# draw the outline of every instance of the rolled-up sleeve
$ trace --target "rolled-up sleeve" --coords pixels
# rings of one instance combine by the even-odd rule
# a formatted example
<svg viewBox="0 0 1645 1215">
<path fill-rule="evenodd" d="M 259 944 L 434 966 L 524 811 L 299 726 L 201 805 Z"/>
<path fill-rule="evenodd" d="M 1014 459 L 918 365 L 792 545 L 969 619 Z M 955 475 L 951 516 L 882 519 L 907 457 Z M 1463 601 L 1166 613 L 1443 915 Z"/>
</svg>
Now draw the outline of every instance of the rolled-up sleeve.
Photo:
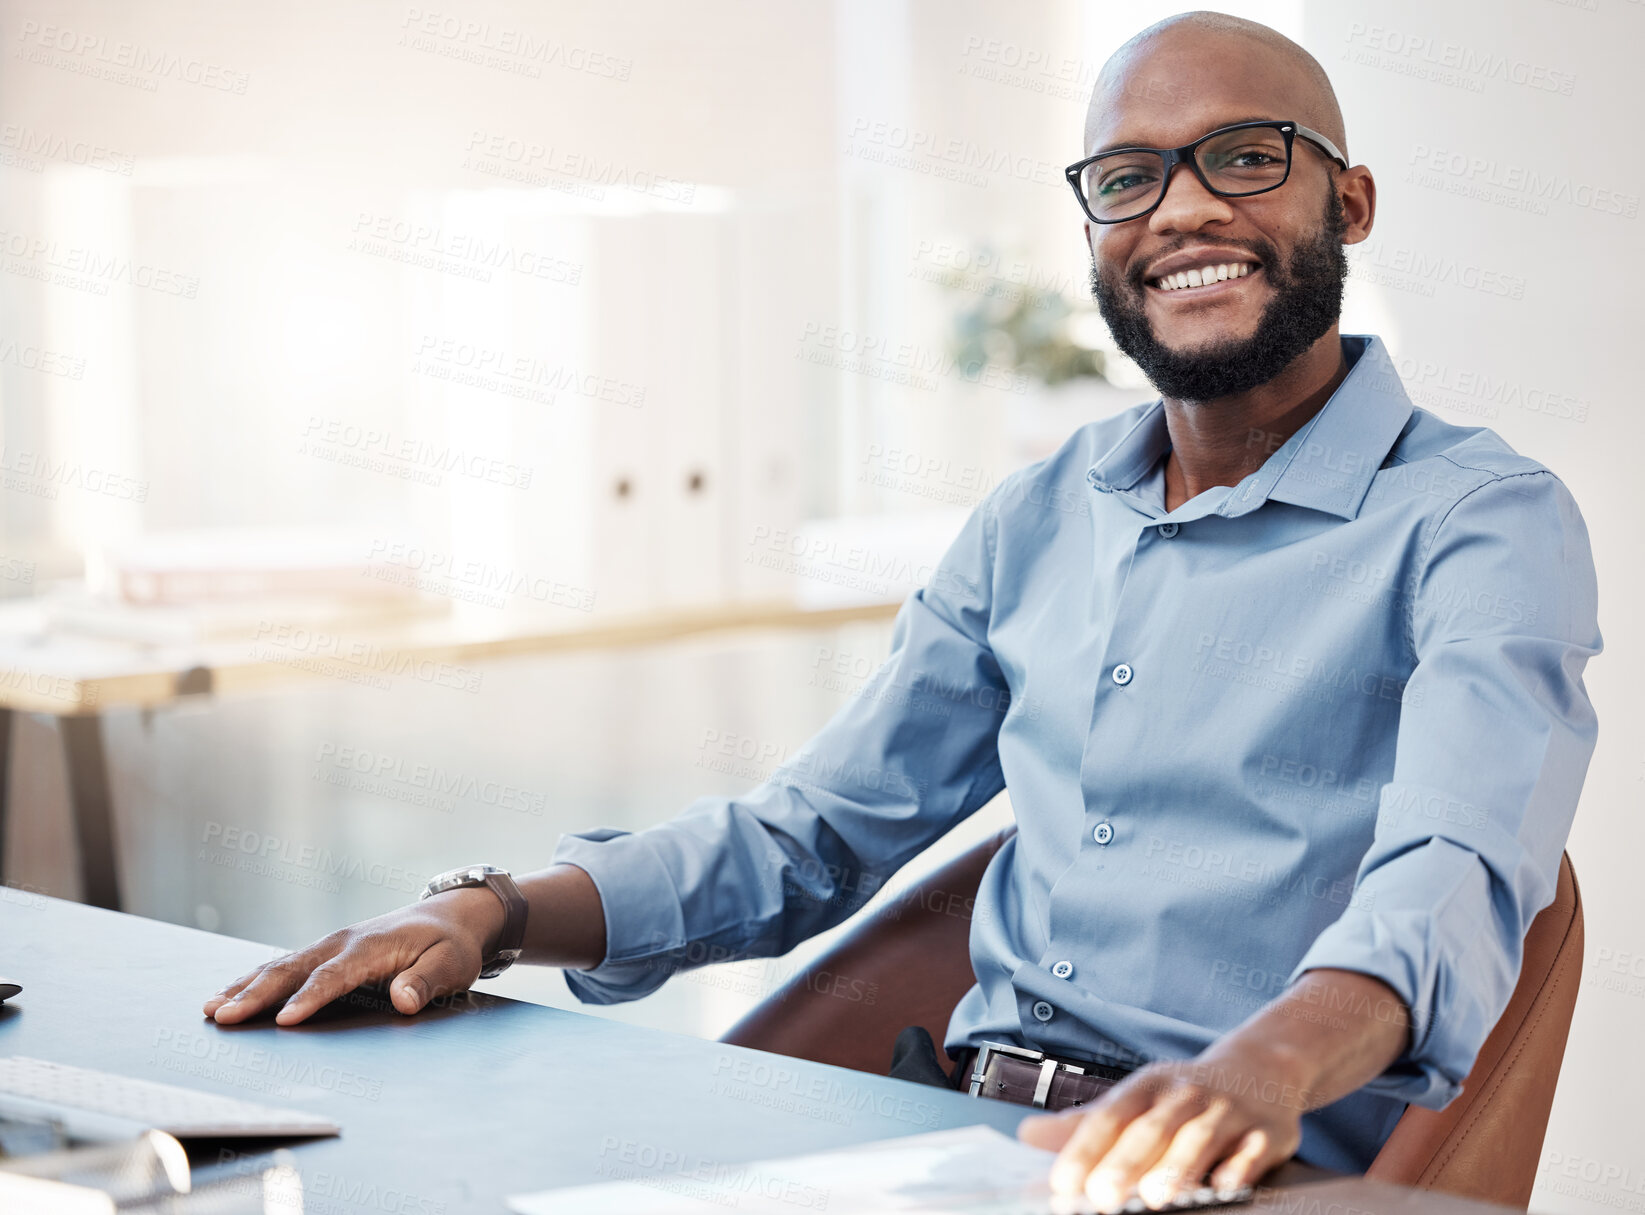
<svg viewBox="0 0 1645 1215">
<path fill-rule="evenodd" d="M 890 656 L 867 683 L 791 760 L 744 797 L 700 797 L 674 818 L 640 832 L 605 830 L 563 836 L 552 859 L 584 868 L 600 892 L 606 919 L 607 957 L 596 969 L 564 972 L 570 989 L 585 1003 L 610 1003 L 644 996 L 680 970 L 706 962 L 782 954 L 802 940 L 837 924 L 863 904 L 902 865 L 1004 787 L 995 743 L 1010 695 L 988 643 L 998 488 L 973 512 L 924 587 L 907 598 L 895 620 Z"/>
<path fill-rule="evenodd" d="M 1567 487 L 1546 470 L 1493 478 L 1462 497 L 1435 525 L 1407 596 L 1409 639 L 1416 661 L 1403 697 L 1393 778 L 1381 791 L 1373 842 L 1359 866 L 1349 909 L 1320 935 L 1291 975 L 1326 966 L 1374 975 L 1396 991 L 1411 1012 L 1411 1047 L 1366 1089 L 1436 1110 L 1451 1102 L 1512 994 L 1521 966 L 1524 939 L 1534 915 L 1553 900 L 1561 856 L 1596 739 L 1596 719 L 1581 678 L 1585 663 L 1601 650 L 1595 576 L 1586 528 Z"/>
</svg>

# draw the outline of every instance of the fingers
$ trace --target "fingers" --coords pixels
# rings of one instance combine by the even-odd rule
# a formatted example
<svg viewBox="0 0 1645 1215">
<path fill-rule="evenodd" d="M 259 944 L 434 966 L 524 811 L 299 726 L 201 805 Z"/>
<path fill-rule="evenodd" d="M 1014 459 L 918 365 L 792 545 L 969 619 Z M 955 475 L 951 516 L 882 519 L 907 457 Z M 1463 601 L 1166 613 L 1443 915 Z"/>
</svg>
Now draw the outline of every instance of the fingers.
<svg viewBox="0 0 1645 1215">
<path fill-rule="evenodd" d="M 1242 1137 L 1234 1151 L 1212 1174 L 1212 1184 L 1220 1189 L 1234 1189 L 1254 1184 L 1270 1170 L 1291 1157 L 1300 1145 L 1300 1133 L 1290 1138 L 1282 1138 L 1277 1134 L 1259 1126 Z"/>
<path fill-rule="evenodd" d="M 390 998 L 397 1010 L 408 1015 L 418 1012 L 433 998 L 468 989 L 478 976 L 482 960 L 469 949 L 465 949 L 448 937 L 435 943 L 422 953 L 414 963 L 395 977 L 390 987 Z"/>
<path fill-rule="evenodd" d="M 1180 1193 L 1198 1186 L 1202 1178 L 1228 1151 L 1246 1128 L 1228 1102 L 1214 1102 L 1212 1106 L 1179 1127 L 1164 1154 L 1138 1180 L 1137 1189 L 1144 1202 L 1153 1207 L 1164 1206 Z"/>
<path fill-rule="evenodd" d="M 1167 1097 L 1130 1122 L 1105 1151 L 1085 1158 L 1082 1163 L 1087 1175 L 1084 1181 L 1084 1194 L 1100 1210 L 1115 1211 L 1134 1194 L 1141 1179 L 1164 1155 L 1179 1128 L 1193 1117 L 1197 1110 L 1189 1101 Z"/>
<path fill-rule="evenodd" d="M 1113 1089 L 1089 1112 L 1079 1119 L 1052 1166 L 1050 1183 L 1054 1193 L 1071 1196 L 1087 1191 L 1087 1180 L 1094 1176 L 1093 1171 L 1136 1120 L 1150 1116 L 1153 1106 L 1154 1095 L 1142 1084 L 1126 1081 Z M 1106 1173 L 1103 1178 L 1104 1185 L 1109 1179 Z"/>
<path fill-rule="evenodd" d="M 220 1024 L 237 1024 L 282 1001 L 301 986 L 314 967 L 330 956 L 334 949 L 331 937 L 304 951 L 277 958 L 238 980 L 205 1004 L 205 1012 Z"/>
<path fill-rule="evenodd" d="M 203 1012 L 220 1024 L 235 1024 L 277 1005 L 276 1024 L 297 1025 L 323 1006 L 360 986 L 398 976 L 389 994 L 396 1009 L 407 1014 L 419 1011 L 434 997 L 466 988 L 479 976 L 482 944 L 473 933 L 416 905 L 331 934 L 307 949 L 278 958 L 237 979 L 205 1002 Z"/>
<path fill-rule="evenodd" d="M 216 1010 L 235 997 L 249 985 L 253 979 L 261 973 L 262 967 L 242 976 L 226 986 L 205 1001 L 202 1010 L 205 1016 L 212 1017 Z"/>
<path fill-rule="evenodd" d="M 1084 1197 L 1097 1211 L 1117 1212 L 1136 1194 L 1150 1208 L 1164 1208 L 1183 1193 L 1198 1187 L 1209 1170 L 1216 1189 L 1237 1189 L 1250 1186 L 1295 1152 L 1301 1141 L 1300 1110 L 1245 1098 L 1206 1083 L 1196 1067 L 1154 1064 L 1133 1074 L 1082 1115 L 1027 1118 L 1019 1125 L 1019 1136 L 1029 1144 L 1059 1151 L 1051 1170 L 1050 1187 L 1058 1198 Z"/>
<path fill-rule="evenodd" d="M 388 978 L 421 952 L 427 943 L 427 935 L 401 929 L 391 932 L 351 932 L 345 947 L 333 957 L 312 968 L 275 1017 L 276 1023 L 283 1026 L 295 1025 L 332 1001 L 365 984 Z"/>
</svg>

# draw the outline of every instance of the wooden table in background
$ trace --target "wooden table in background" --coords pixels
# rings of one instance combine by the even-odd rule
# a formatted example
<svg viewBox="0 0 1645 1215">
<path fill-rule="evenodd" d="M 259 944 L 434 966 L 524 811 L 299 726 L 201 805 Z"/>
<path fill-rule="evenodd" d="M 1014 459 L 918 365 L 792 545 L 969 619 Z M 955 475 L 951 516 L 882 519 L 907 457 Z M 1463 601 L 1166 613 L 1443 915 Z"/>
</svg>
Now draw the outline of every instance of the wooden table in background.
<svg viewBox="0 0 1645 1215">
<path fill-rule="evenodd" d="M 112 707 L 159 708 L 185 697 L 252 690 L 315 677 L 299 665 L 257 660 L 254 638 L 180 645 L 148 645 L 49 630 L 40 605 L 24 600 L 0 605 L 0 877 L 3 881 L 9 781 L 7 764 L 14 754 L 12 715 L 21 712 L 47 713 L 60 719 L 75 837 L 78 849 L 83 901 L 99 907 L 119 908 L 118 849 L 113 827 L 110 784 L 101 714 Z M 726 631 L 825 629 L 853 622 L 892 619 L 901 604 L 879 602 L 814 610 L 783 603 L 760 603 L 642 615 L 571 625 L 560 622 L 539 626 L 479 625 L 453 619 L 422 620 L 374 629 L 339 627 L 351 646 L 415 661 L 462 664 L 526 655 L 652 645 Z M 370 673 L 370 664 L 327 656 L 331 668 Z M 324 633 L 326 625 L 304 623 L 301 627 Z"/>
</svg>

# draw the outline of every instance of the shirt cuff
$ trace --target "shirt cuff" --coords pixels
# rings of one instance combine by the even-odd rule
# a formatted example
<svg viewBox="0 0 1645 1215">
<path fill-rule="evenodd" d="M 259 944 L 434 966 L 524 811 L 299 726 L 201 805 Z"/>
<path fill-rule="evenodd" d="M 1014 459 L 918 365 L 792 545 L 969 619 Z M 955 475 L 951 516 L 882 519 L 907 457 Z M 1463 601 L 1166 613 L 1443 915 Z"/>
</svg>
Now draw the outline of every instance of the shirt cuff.
<svg viewBox="0 0 1645 1215">
<path fill-rule="evenodd" d="M 584 870 L 594 883 L 601 900 L 606 932 L 606 957 L 598 966 L 585 970 L 563 970 L 567 986 L 582 1003 L 611 1004 L 640 998 L 658 989 L 679 966 L 679 953 L 686 943 L 680 901 L 667 869 L 641 835 L 612 828 L 562 835 L 549 863 L 570 863 Z"/>
<path fill-rule="evenodd" d="M 1334 968 L 1361 973 L 1381 980 L 1399 996 L 1410 1013 L 1411 1047 L 1383 1072 L 1362 1089 L 1437 1111 L 1461 1094 L 1462 1085 L 1495 1021 L 1489 1010 L 1491 991 L 1505 978 L 1510 989 L 1513 976 L 1500 973 L 1510 960 L 1488 957 L 1498 949 L 1495 930 L 1470 912 L 1491 906 L 1483 866 L 1447 842 L 1436 840 L 1403 858 L 1405 884 L 1373 872 L 1362 881 L 1354 903 L 1319 936 L 1289 976 L 1292 983 L 1308 969 Z M 1440 897 L 1419 906 L 1410 904 L 1412 891 L 1435 891 Z"/>
</svg>

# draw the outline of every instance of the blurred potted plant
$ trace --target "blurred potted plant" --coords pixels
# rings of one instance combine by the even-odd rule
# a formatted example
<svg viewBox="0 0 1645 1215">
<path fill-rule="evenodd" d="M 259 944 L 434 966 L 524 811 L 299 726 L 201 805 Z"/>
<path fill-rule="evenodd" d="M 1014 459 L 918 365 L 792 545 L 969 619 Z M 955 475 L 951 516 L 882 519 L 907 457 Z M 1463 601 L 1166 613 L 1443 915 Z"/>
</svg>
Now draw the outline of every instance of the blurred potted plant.
<svg viewBox="0 0 1645 1215">
<path fill-rule="evenodd" d="M 1026 257 L 1003 255 L 993 244 L 975 244 L 961 269 L 950 267 L 938 280 L 944 289 L 963 301 L 954 313 L 949 341 L 950 353 L 962 367 L 992 366 L 1024 376 L 1043 388 L 1010 401 L 1007 431 L 1029 459 L 1050 450 L 1080 424 L 1103 413 L 1110 402 L 1134 403 L 1136 390 L 1150 387 L 1136 365 L 1115 347 L 1104 322 L 1088 296 L 1077 300 L 1060 287 L 1045 284 Z"/>
</svg>

